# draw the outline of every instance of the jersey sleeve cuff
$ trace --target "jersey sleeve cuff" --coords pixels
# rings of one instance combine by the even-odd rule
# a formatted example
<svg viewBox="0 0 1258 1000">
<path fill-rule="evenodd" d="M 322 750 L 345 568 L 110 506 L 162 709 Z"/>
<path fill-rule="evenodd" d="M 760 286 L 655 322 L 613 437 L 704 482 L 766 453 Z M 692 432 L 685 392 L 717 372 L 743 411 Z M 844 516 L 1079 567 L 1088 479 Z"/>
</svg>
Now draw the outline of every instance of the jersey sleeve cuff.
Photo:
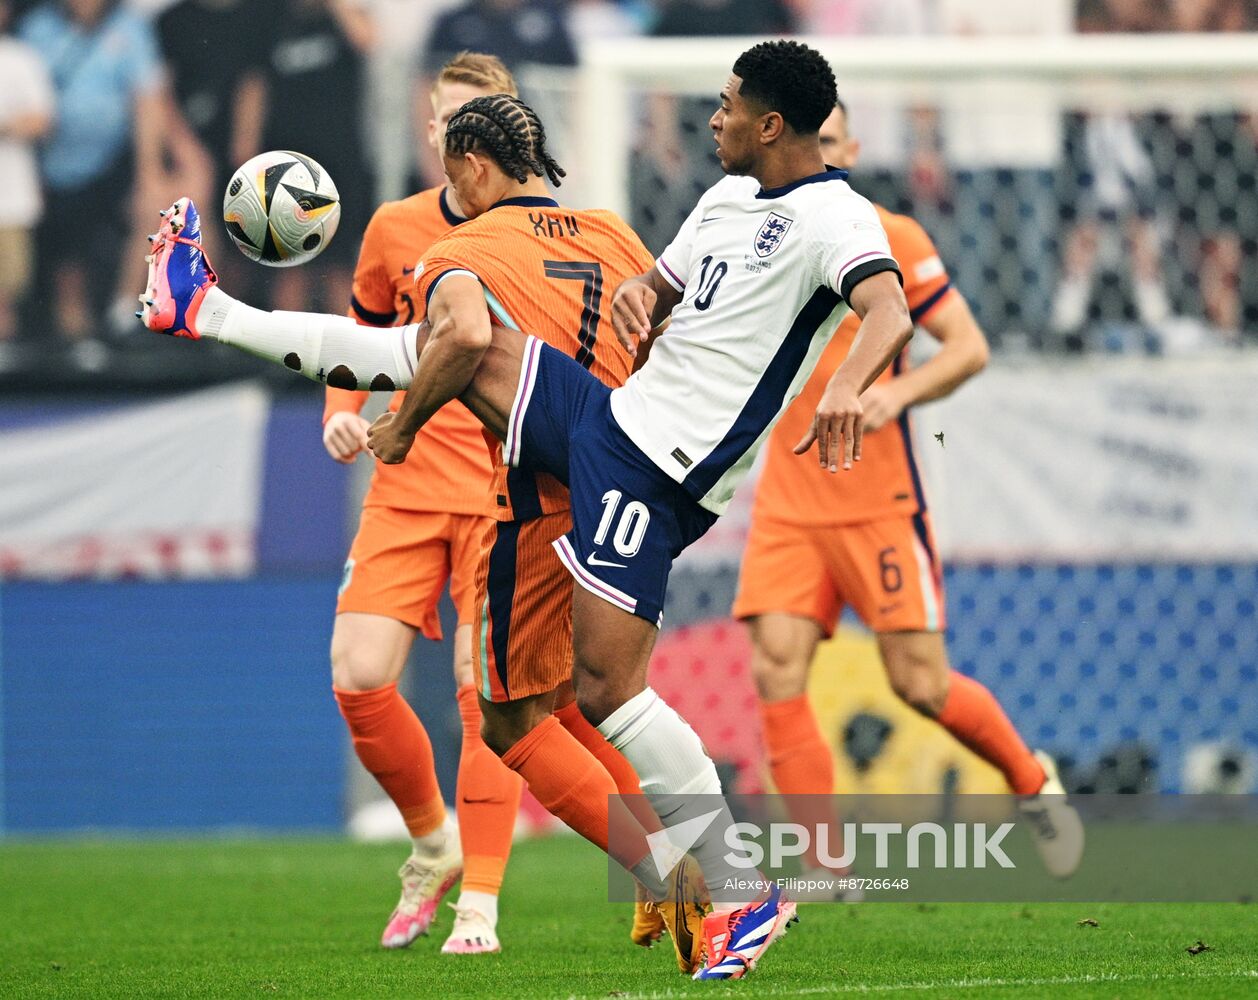
<svg viewBox="0 0 1258 1000">
<path fill-rule="evenodd" d="M 910 308 L 910 314 L 912 321 L 915 325 L 920 323 L 937 307 L 949 298 L 949 293 L 954 290 L 950 281 L 945 281 L 943 285 L 937 289 L 918 305 Z"/>
<path fill-rule="evenodd" d="M 841 273 L 840 292 L 842 299 L 850 305 L 850 295 L 857 285 L 866 279 L 876 274 L 889 271 L 894 273 L 903 286 L 903 278 L 898 265 L 894 259 L 880 255 L 855 261 Z"/>
<path fill-rule="evenodd" d="M 358 299 L 356 295 L 351 295 L 351 309 L 355 317 L 363 323 L 374 326 L 392 326 L 397 317 L 396 311 L 375 311 L 368 308 Z"/>
<path fill-rule="evenodd" d="M 479 276 L 467 269 L 463 268 L 451 268 L 438 275 L 429 285 L 425 293 L 425 307 L 427 308 L 431 301 L 431 299 L 440 284 L 451 276 L 460 275 L 469 277 L 480 283 Z"/>
<path fill-rule="evenodd" d="M 679 292 L 684 292 L 685 287 L 685 283 L 669 266 L 662 257 L 657 260 L 656 265 L 657 269 L 672 288 Z"/>
</svg>

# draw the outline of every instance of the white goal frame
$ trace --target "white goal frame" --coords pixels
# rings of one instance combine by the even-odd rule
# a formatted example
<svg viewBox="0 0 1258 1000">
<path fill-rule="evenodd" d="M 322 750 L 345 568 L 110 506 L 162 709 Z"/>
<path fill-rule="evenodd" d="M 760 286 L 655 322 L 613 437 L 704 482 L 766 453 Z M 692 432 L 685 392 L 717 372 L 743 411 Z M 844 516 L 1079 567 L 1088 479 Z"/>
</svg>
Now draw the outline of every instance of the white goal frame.
<svg viewBox="0 0 1258 1000">
<path fill-rule="evenodd" d="M 930 101 L 943 87 L 1012 81 L 1050 85 L 1063 101 L 1079 95 L 1091 106 L 1157 107 L 1188 111 L 1208 105 L 1258 108 L 1258 34 L 1097 35 L 1041 37 L 811 37 L 802 39 L 822 52 L 836 69 L 842 94 L 850 87 L 873 86 L 915 101 Z M 569 204 L 628 212 L 630 156 L 634 130 L 633 95 L 652 89 L 712 97 L 713 105 L 736 57 L 760 37 L 660 39 L 640 38 L 586 42 L 576 74 L 536 69 L 525 77 L 526 85 L 560 89 L 574 95 L 562 128 L 568 135 L 565 154 L 572 161 L 564 195 Z"/>
</svg>

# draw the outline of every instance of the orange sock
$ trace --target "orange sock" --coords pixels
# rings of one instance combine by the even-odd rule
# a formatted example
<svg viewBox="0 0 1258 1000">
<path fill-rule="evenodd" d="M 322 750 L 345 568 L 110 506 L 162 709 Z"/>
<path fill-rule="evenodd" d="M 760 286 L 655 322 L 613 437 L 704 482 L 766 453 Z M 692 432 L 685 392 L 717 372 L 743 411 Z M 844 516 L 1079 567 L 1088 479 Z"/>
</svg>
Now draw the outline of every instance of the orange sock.
<svg viewBox="0 0 1258 1000">
<path fill-rule="evenodd" d="M 458 690 L 457 697 L 463 730 L 456 797 L 460 839 L 464 857 L 463 889 L 495 894 L 499 892 L 511 847 L 517 810 L 524 783 L 519 775 L 510 770 L 485 744 L 480 734 L 481 716 L 476 688 L 469 683 Z"/>
<path fill-rule="evenodd" d="M 370 691 L 349 691 L 333 688 L 340 711 L 348 724 L 357 756 L 397 806 L 412 837 L 422 837 L 438 828 L 444 820 L 445 809 L 436 777 L 432 747 L 424 727 L 394 683 Z"/>
<path fill-rule="evenodd" d="M 626 758 L 604 738 L 598 730 L 584 718 L 574 700 L 556 710 L 555 715 L 566 730 L 574 736 L 603 766 L 611 776 L 626 806 L 634 815 L 641 826 L 648 832 L 656 832 L 664 828 L 641 790 L 640 781 L 636 771 Z"/>
<path fill-rule="evenodd" d="M 760 707 L 765 743 L 771 775 L 778 792 L 785 795 L 803 795 L 807 794 L 830 795 L 834 793 L 835 773 L 832 755 L 805 693 L 794 698 L 775 702 L 761 702 Z"/>
<path fill-rule="evenodd" d="M 608 772 L 552 714 L 515 744 L 502 758 L 505 764 L 524 778 L 533 794 L 546 809 L 605 852 L 609 850 L 609 797 L 617 795 L 617 786 Z M 644 831 L 627 809 L 615 812 L 618 833 L 614 839 L 616 860 L 631 872 L 648 853 Z"/>
<path fill-rule="evenodd" d="M 1041 789 L 1045 775 L 1041 766 L 1023 741 L 991 692 L 979 682 L 956 671 L 951 671 L 948 693 L 943 708 L 937 719 L 960 743 L 1002 771 L 1012 791 L 1020 795 L 1035 794 Z"/>
<path fill-rule="evenodd" d="M 812 830 L 825 823 L 831 830 L 828 844 L 831 854 L 841 853 L 831 796 L 834 792 L 835 775 L 833 758 L 805 693 L 794 698 L 773 702 L 760 702 L 760 708 L 764 738 L 771 776 L 779 794 L 790 796 L 786 801 L 787 811 L 793 821 Z M 805 862 L 812 867 L 821 867 L 815 852 L 811 848 L 805 856 Z"/>
</svg>

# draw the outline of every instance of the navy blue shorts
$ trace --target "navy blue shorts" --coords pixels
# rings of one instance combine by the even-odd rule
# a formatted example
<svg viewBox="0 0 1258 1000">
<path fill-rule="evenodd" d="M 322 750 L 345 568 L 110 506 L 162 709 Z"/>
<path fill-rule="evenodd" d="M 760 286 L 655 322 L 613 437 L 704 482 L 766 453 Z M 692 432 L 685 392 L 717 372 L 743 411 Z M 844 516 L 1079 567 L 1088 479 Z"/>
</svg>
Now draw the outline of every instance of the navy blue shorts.
<svg viewBox="0 0 1258 1000">
<path fill-rule="evenodd" d="M 615 606 L 660 625 L 668 578 L 675 558 L 709 529 L 717 517 L 697 504 L 681 487 L 646 457 L 618 426 L 610 410 L 610 390 L 571 357 L 529 336 L 522 365 L 520 383 L 509 419 L 503 457 L 513 466 L 551 474 L 570 488 L 573 529 L 553 543 L 562 561 L 579 585 Z"/>
</svg>

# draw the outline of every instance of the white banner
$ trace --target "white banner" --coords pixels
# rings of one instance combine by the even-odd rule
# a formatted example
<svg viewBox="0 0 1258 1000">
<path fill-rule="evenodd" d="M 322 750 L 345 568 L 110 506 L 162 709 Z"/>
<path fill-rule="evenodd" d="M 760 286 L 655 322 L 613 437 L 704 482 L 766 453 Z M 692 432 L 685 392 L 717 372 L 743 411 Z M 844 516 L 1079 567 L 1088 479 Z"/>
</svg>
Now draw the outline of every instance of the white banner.
<svg viewBox="0 0 1258 1000">
<path fill-rule="evenodd" d="M 922 409 L 915 418 L 920 460 L 945 555 L 966 560 L 1028 558 L 1097 561 L 1243 559 L 1258 556 L 1258 356 L 1238 355 L 1229 358 L 1120 360 L 993 367 L 949 399 Z M 933 437 L 944 434 L 942 447 Z"/>
<path fill-rule="evenodd" d="M 1017 365 L 999 360 L 950 398 L 914 411 L 915 451 L 944 557 L 968 561 L 1033 559 L 1092 562 L 1245 559 L 1258 557 L 1258 356 L 1251 353 L 1197 360 L 1108 358 L 1074 362 L 1032 360 Z M 755 480 L 744 484 L 726 516 L 682 560 L 694 567 L 737 564 L 745 540 Z"/>
<path fill-rule="evenodd" d="M 261 507 L 262 467 L 269 402 L 266 392 L 253 384 L 215 388 L 158 402 L 0 432 L 0 577 L 57 579 L 134 577 L 158 579 L 244 576 L 253 571 L 256 561 L 256 536 Z"/>
</svg>

